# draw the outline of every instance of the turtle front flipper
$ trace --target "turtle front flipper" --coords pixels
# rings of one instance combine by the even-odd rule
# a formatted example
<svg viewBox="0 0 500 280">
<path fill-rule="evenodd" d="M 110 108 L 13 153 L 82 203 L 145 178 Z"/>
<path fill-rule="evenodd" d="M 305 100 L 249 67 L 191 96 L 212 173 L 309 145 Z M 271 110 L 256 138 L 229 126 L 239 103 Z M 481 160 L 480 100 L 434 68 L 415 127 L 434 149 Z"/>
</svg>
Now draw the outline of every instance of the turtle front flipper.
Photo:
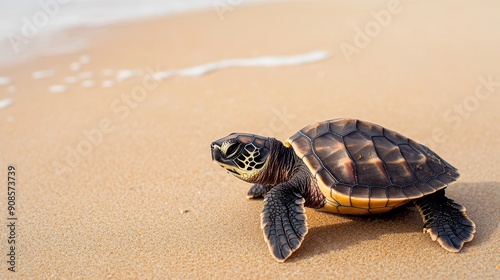
<svg viewBox="0 0 500 280">
<path fill-rule="evenodd" d="M 277 186 L 269 191 L 264 200 L 264 208 L 261 217 L 261 227 L 264 233 L 264 237 L 268 245 L 271 254 L 278 262 L 284 262 L 301 244 L 307 232 L 306 218 L 304 205 L 305 199 L 289 184 L 285 183 Z"/>
<path fill-rule="evenodd" d="M 472 240 L 475 232 L 475 225 L 466 214 L 466 209 L 445 196 L 445 191 L 441 190 L 431 195 L 415 200 L 414 203 L 423 218 L 424 224 L 424 231 L 429 233 L 433 241 L 438 241 L 443 248 L 451 252 L 459 252 L 465 243 Z"/>
<path fill-rule="evenodd" d="M 250 189 L 247 194 L 247 198 L 250 199 L 257 199 L 264 198 L 265 195 L 270 191 L 273 186 L 269 185 L 266 185 L 254 184 Z"/>
</svg>

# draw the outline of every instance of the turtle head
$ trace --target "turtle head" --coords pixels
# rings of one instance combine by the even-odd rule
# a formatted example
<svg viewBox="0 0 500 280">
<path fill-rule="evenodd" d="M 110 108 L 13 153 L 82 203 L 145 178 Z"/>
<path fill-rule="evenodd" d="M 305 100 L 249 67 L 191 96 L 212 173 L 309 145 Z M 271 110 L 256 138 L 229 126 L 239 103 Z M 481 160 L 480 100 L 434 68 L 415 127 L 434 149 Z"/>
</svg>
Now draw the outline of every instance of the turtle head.
<svg viewBox="0 0 500 280">
<path fill-rule="evenodd" d="M 233 133 L 216 141 L 211 144 L 212 159 L 231 174 L 232 174 L 238 178 L 251 183 L 255 182 L 266 165 L 270 149 L 270 138 L 250 134 L 240 133 Z"/>
</svg>

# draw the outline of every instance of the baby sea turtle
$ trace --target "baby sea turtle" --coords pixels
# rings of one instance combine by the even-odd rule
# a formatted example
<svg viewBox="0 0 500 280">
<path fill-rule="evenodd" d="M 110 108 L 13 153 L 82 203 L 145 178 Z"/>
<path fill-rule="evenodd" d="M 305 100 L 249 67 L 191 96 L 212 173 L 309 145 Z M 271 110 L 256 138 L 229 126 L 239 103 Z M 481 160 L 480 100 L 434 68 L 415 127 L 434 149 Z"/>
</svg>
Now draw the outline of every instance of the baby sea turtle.
<svg viewBox="0 0 500 280">
<path fill-rule="evenodd" d="M 445 188 L 459 178 L 458 170 L 428 148 L 396 132 L 368 122 L 354 119 L 335 119 L 308 125 L 290 137 L 284 144 L 277 139 L 242 133 L 235 133 L 211 143 L 212 158 L 231 174 L 247 182 L 254 183 L 248 193 L 249 198 L 264 198 L 264 208 L 261 215 L 261 226 L 271 254 L 276 260 L 283 262 L 300 246 L 307 232 L 305 207 L 333 213 L 356 215 L 384 213 L 411 201 L 421 214 L 424 224 L 424 231 L 429 233 L 433 241 L 437 240 L 442 247 L 451 252 L 459 252 L 464 243 L 473 240 L 476 227 L 466 214 L 466 209 L 445 196 Z"/>
</svg>

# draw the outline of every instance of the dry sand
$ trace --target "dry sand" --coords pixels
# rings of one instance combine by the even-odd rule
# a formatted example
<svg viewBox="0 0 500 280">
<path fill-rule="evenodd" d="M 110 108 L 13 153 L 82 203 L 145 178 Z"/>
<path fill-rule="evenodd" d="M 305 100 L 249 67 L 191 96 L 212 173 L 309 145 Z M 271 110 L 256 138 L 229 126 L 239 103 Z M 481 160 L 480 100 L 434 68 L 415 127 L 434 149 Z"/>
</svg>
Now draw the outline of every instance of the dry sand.
<svg viewBox="0 0 500 280">
<path fill-rule="evenodd" d="M 0 230 L 1 278 L 46 279 L 219 278 L 320 279 L 324 278 L 371 279 L 500 279 L 499 185 L 500 143 L 500 63 L 499 4 L 495 1 L 442 1 L 438 2 L 402 1 L 393 7 L 390 1 L 371 1 L 368 6 L 361 1 L 306 2 L 234 7 L 221 21 L 214 10 L 167 18 L 122 24 L 96 30 L 75 30 L 73 36 L 92 38 L 94 44 L 77 53 L 39 58 L 0 70 L 0 76 L 11 78 L 0 86 L 0 100 L 12 99 L 13 103 L 0 110 L 0 179 L 5 183 L 8 163 L 17 166 L 17 222 L 16 273 L 7 272 L 7 227 Z M 267 134 L 283 140 L 309 123 L 338 117 L 353 117 L 376 122 L 426 144 L 461 171 L 462 179 L 447 190 L 448 195 L 465 206 L 478 227 L 476 237 L 458 254 L 448 253 L 422 232 L 422 220 L 414 207 L 404 208 L 384 216 L 350 217 L 307 211 L 310 229 L 302 246 L 286 263 L 277 263 L 270 256 L 259 226 L 262 201 L 249 201 L 244 197 L 250 186 L 229 175 L 211 161 L 209 143 L 236 130 Z M 175 77 L 150 86 L 139 100 L 126 101 L 143 83 L 146 74 L 116 82 L 117 69 L 179 69 L 229 58 L 248 58 L 271 55 L 292 55 L 323 49 L 332 52 L 332 58 L 315 64 L 271 68 L 259 67 L 226 69 L 199 77 Z M 0 195 L 2 224 L 7 224 L 7 200 L 5 186 Z M 388 10 L 391 18 L 378 24 L 373 13 Z M 357 37 L 357 28 L 369 28 L 370 37 Z M 51 69 L 55 72 L 38 73 L 34 80 L 32 72 Z M 74 63 L 82 59 L 79 70 Z"/>
</svg>

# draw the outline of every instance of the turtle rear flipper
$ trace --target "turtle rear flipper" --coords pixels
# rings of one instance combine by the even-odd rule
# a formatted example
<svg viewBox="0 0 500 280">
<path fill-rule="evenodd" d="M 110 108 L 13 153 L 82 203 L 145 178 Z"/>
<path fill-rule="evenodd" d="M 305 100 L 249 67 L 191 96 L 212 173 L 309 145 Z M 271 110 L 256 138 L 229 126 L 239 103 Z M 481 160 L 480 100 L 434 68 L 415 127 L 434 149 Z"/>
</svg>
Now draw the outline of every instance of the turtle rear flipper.
<svg viewBox="0 0 500 280">
<path fill-rule="evenodd" d="M 429 233 L 433 241 L 438 241 L 443 248 L 451 252 L 456 252 L 460 251 L 464 243 L 472 240 L 475 232 L 475 225 L 467 215 L 465 207 L 456 203 L 452 200 L 446 197 L 444 189 L 435 193 L 413 201 L 422 216 L 424 223 L 424 231 Z"/>
<path fill-rule="evenodd" d="M 301 244 L 307 231 L 307 227 L 304 204 L 305 200 L 302 195 L 294 191 L 295 189 L 293 185 L 286 183 L 277 186 L 270 190 L 265 197 L 264 202 L 264 208 L 261 217 L 261 227 L 264 232 L 264 237 L 268 245 L 271 254 L 277 261 L 284 262 Z"/>
</svg>

